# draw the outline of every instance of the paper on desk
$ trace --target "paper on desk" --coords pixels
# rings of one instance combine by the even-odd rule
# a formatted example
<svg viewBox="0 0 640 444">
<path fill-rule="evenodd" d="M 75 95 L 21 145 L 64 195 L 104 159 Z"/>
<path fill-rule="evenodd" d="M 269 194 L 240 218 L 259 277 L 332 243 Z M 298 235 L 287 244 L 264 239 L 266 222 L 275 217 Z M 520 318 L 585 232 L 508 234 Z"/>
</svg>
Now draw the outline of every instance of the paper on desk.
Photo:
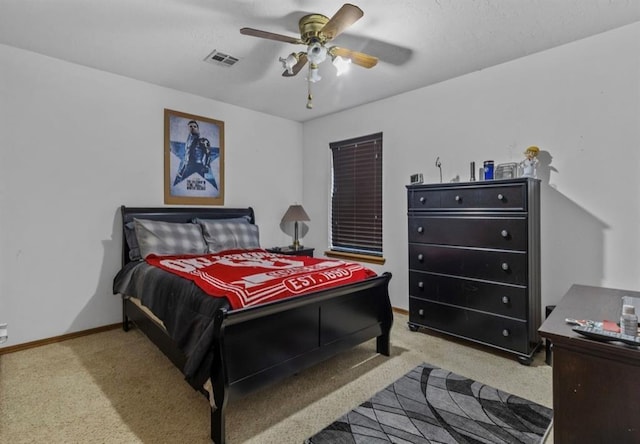
<svg viewBox="0 0 640 444">
<path fill-rule="evenodd" d="M 613 321 L 605 320 L 604 319 L 602 329 L 605 330 L 615 332 L 620 332 L 620 328 L 617 323 L 618 322 Z"/>
</svg>

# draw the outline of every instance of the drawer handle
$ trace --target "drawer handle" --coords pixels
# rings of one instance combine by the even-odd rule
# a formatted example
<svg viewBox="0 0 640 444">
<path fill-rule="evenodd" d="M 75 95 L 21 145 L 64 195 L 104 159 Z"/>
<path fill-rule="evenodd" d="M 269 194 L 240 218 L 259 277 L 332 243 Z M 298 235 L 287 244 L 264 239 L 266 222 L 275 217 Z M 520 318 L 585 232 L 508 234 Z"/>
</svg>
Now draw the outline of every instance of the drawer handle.
<svg viewBox="0 0 640 444">
<path fill-rule="evenodd" d="M 507 230 L 502 230 L 501 232 L 501 236 L 504 238 L 508 238 L 509 236 L 509 234 Z"/>
<path fill-rule="evenodd" d="M 417 257 L 418 261 L 423 261 L 424 257 L 423 254 L 419 253 Z"/>
<path fill-rule="evenodd" d="M 457 202 L 461 202 L 462 198 L 461 196 L 457 195 L 456 194 L 455 199 Z"/>
<path fill-rule="evenodd" d="M 502 201 L 506 200 L 505 199 L 504 195 L 500 193 L 500 194 L 497 195 L 498 200 Z"/>
<path fill-rule="evenodd" d="M 424 229 L 422 226 L 420 226 L 417 228 L 417 232 L 419 233 L 423 233 Z"/>
<path fill-rule="evenodd" d="M 509 297 L 505 296 L 503 296 L 502 299 L 502 303 L 505 304 L 509 304 L 510 300 Z"/>
<path fill-rule="evenodd" d="M 418 311 L 418 315 L 422 317 L 424 316 L 424 309 L 419 309 Z"/>
<path fill-rule="evenodd" d="M 425 203 L 426 200 L 424 196 L 421 196 L 419 199 L 420 203 Z"/>
<path fill-rule="evenodd" d="M 508 271 L 509 269 L 509 264 L 505 262 L 504 261 L 501 265 L 501 267 L 504 271 Z"/>
<path fill-rule="evenodd" d="M 420 281 L 418 284 L 418 288 L 423 289 L 424 287 L 424 282 Z"/>
<path fill-rule="evenodd" d="M 510 331 L 507 329 L 503 329 L 502 334 L 504 337 L 508 337 L 510 335 Z"/>
</svg>

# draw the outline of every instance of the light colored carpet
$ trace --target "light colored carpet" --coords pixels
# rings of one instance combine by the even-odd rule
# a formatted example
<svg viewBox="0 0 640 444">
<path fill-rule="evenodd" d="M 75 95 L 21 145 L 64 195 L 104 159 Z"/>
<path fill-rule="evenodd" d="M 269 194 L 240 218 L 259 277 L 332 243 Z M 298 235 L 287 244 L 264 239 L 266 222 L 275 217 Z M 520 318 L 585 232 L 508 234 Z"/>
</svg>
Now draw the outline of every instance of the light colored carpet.
<svg viewBox="0 0 640 444">
<path fill-rule="evenodd" d="M 0 442 L 23 443 L 209 443 L 209 402 L 185 382 L 180 373 L 140 331 L 115 330 L 0 356 Z M 514 357 L 463 342 L 421 332 L 410 332 L 406 326 L 407 316 L 396 313 L 392 333 L 392 358 L 376 355 L 373 340 L 272 387 L 229 404 L 227 411 L 227 438 L 230 443 L 277 444 L 300 443 L 367 399 L 421 363 L 426 362 L 552 408 L 551 368 L 544 363 L 544 351 L 537 354 L 531 366 L 522 366 Z M 545 443 L 554 442 L 550 436 Z"/>
</svg>

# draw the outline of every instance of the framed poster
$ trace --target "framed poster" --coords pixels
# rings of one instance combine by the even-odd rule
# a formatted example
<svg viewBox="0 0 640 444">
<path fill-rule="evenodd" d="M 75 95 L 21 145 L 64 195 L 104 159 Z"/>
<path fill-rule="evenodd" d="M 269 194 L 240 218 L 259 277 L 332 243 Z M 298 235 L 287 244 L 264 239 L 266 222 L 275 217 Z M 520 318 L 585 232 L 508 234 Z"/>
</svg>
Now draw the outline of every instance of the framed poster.
<svg viewBox="0 0 640 444">
<path fill-rule="evenodd" d="M 166 109 L 164 110 L 165 140 L 164 204 L 201 205 L 224 205 L 224 122 L 217 120 Z"/>
</svg>

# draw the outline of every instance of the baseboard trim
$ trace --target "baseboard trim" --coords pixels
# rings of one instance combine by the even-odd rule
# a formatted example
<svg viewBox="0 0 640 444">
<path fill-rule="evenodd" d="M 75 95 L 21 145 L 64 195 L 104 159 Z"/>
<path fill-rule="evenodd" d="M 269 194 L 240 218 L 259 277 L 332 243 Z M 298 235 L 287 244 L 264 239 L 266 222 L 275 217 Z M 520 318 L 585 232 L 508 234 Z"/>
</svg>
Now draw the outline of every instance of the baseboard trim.
<svg viewBox="0 0 640 444">
<path fill-rule="evenodd" d="M 392 307 L 392 311 L 401 314 L 409 316 L 409 312 L 408 310 L 395 307 Z"/>
<path fill-rule="evenodd" d="M 1 348 L 0 349 L 0 355 L 7 354 L 15 352 L 38 347 L 54 343 L 62 342 L 67 340 L 102 332 L 116 329 L 122 326 L 122 323 L 117 323 L 104 326 L 58 336 L 34 341 Z"/>
</svg>

